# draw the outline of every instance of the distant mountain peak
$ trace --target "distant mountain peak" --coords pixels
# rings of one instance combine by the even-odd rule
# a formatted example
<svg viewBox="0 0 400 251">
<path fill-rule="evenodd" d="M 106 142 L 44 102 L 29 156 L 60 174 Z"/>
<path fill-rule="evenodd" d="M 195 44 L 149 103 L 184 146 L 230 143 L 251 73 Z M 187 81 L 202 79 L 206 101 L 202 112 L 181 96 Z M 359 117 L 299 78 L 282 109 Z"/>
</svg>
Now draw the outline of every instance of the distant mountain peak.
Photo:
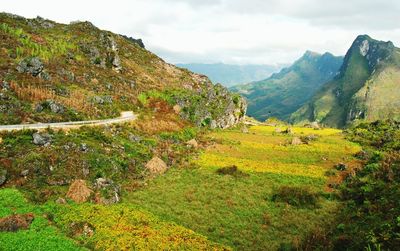
<svg viewBox="0 0 400 251">
<path fill-rule="evenodd" d="M 313 51 L 307 50 L 306 51 L 303 55 L 303 58 L 310 58 L 317 57 L 321 56 L 321 54 Z"/>
<path fill-rule="evenodd" d="M 372 121 L 377 119 L 394 118 L 400 118 L 399 105 L 398 101 L 400 96 L 397 91 L 400 78 L 400 49 L 396 48 L 392 42 L 376 40 L 367 35 L 358 35 L 347 52 L 339 72 L 333 80 L 323 85 L 310 101 L 291 116 L 291 121 L 297 123 L 307 121 L 318 121 L 331 126 L 343 127 L 360 120 L 365 120 Z"/>
<path fill-rule="evenodd" d="M 389 62 L 391 60 L 395 50 L 394 44 L 390 41 L 385 42 L 385 41 L 376 40 L 367 35 L 359 35 L 352 44 L 345 57 L 344 63 L 341 69 L 341 73 L 347 69 L 349 60 L 355 53 L 359 54 L 367 60 L 368 67 L 371 72 L 375 70 L 381 63 Z"/>
<path fill-rule="evenodd" d="M 239 92 L 248 99 L 249 105 L 248 111 L 249 115 L 254 117 L 260 120 L 264 120 L 269 117 L 276 117 L 284 120 L 289 118 L 290 114 L 303 105 L 315 92 L 322 84 L 332 79 L 336 74 L 343 61 L 343 57 L 337 57 L 329 53 L 322 54 L 307 50 L 302 57 L 298 59 L 290 66 L 283 69 L 278 73 L 275 73 L 267 79 L 233 87 L 232 90 Z"/>
</svg>

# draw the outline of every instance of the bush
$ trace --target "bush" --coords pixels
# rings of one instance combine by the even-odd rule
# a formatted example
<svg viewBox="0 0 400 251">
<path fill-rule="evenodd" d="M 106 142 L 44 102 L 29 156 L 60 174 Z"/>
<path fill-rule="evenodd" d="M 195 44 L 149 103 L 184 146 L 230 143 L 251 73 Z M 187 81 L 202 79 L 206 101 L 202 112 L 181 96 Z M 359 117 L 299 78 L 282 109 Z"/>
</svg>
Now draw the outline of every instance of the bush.
<svg viewBox="0 0 400 251">
<path fill-rule="evenodd" d="M 301 187 L 281 186 L 275 193 L 272 197 L 272 201 L 277 202 L 284 202 L 296 207 L 316 207 L 318 203 L 319 198 L 319 194 L 312 192 L 310 188 L 308 187 Z"/>
<path fill-rule="evenodd" d="M 242 177 L 248 175 L 237 168 L 239 167 L 235 166 L 237 165 L 234 165 L 230 166 L 224 167 L 217 169 L 216 173 L 220 175 L 230 175 L 234 177 Z"/>
<path fill-rule="evenodd" d="M 345 237 L 350 244 L 351 250 L 356 250 L 363 249 L 369 245 L 372 246 L 380 245 L 383 250 L 396 250 L 400 245 L 400 203 L 398 199 L 400 196 L 400 154 L 398 153 L 388 153 L 385 159 L 376 163 L 369 163 L 353 178 L 348 181 L 342 189 L 342 198 L 345 203 L 345 207 L 342 212 L 339 219 L 339 226 L 336 235 Z M 340 245 L 342 239 L 338 238 L 336 245 Z"/>
</svg>

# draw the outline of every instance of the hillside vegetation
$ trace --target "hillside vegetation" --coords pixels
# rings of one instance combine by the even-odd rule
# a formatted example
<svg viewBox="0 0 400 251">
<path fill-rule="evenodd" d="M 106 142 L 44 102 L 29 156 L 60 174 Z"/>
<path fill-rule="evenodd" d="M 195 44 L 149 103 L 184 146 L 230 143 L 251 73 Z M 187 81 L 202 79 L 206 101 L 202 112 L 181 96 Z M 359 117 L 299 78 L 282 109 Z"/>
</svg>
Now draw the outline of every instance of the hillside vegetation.
<svg viewBox="0 0 400 251">
<path fill-rule="evenodd" d="M 56 23 L 42 18 L 28 19 L 10 14 L 0 13 L 0 112 L 0 124 L 15 124 L 25 122 L 41 122 L 79 120 L 90 118 L 117 117 L 122 110 L 140 111 L 147 99 L 152 97 L 165 99 L 173 106 L 178 104 L 180 116 L 197 124 L 218 127 L 228 127 L 239 121 L 244 115 L 246 105 L 239 96 L 231 95 L 223 86 L 215 86 L 205 77 L 171 65 L 145 49 L 142 41 L 99 29 L 88 22 L 75 22 L 68 25 Z"/>
</svg>

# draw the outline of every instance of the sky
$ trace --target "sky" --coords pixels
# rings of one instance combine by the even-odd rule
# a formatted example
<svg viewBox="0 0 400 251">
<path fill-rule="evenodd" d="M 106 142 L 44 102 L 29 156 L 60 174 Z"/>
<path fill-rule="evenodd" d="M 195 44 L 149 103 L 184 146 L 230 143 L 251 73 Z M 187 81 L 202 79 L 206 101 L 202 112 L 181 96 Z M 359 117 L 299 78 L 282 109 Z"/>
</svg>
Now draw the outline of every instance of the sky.
<svg viewBox="0 0 400 251">
<path fill-rule="evenodd" d="M 245 64 L 288 64 L 297 59 L 307 50 L 323 53 L 328 51 L 336 55 L 344 55 L 357 35 L 365 33 L 378 40 L 391 41 L 398 47 L 400 46 L 400 0 L 112 0 L 5 0 L 1 0 L 0 11 L 8 12 L 31 18 L 39 16 L 63 23 L 74 21 L 90 21 L 99 28 L 137 38 L 142 38 L 147 49 L 155 53 L 170 63 L 212 63 Z"/>
</svg>

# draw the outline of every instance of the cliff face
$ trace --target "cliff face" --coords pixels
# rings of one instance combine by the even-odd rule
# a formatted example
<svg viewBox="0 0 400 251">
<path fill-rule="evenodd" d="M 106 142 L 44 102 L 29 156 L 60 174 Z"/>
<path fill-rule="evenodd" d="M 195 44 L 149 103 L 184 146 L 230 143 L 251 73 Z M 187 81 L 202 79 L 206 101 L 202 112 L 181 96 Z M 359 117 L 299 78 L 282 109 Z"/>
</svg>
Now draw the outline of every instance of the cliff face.
<svg viewBox="0 0 400 251">
<path fill-rule="evenodd" d="M 319 54 L 308 50 L 303 56 L 293 63 L 290 67 L 283 69 L 279 72 L 264 80 L 250 83 L 245 85 L 236 86 L 230 89 L 239 93 L 248 99 L 249 105 L 248 113 L 257 119 L 264 120 L 270 117 L 276 117 L 280 119 L 287 120 L 291 114 L 298 109 L 312 97 L 321 85 L 332 79 L 337 73 L 343 61 L 343 57 L 337 57 L 329 53 Z"/>
<path fill-rule="evenodd" d="M 158 96 L 169 100 L 170 106 L 184 101 L 184 106 L 194 109 L 181 109 L 180 117 L 189 119 L 197 125 L 207 125 L 224 128 L 235 124 L 244 117 L 246 106 L 241 97 L 233 95 L 223 88 L 212 85 L 208 78 L 174 66 L 165 62 L 154 54 L 146 50 L 142 40 L 116 34 L 99 29 L 88 22 L 75 22 L 68 25 L 56 23 L 42 18 L 28 19 L 10 14 L 0 13 L 0 83 L 2 91 L 0 101 L 0 108 L 3 112 L 0 116 L 0 124 L 11 124 L 25 122 L 40 122 L 76 120 L 117 116 L 121 110 L 132 110 L 138 112 L 143 112 L 139 98 L 143 94 L 158 92 Z M 183 92 L 188 99 L 182 99 Z"/>
<path fill-rule="evenodd" d="M 362 120 L 371 121 L 388 118 L 400 119 L 400 93 L 396 91 L 400 85 L 400 50 L 394 46 L 392 42 L 386 42 L 375 40 L 366 35 L 360 35 L 355 40 L 346 54 L 338 75 L 331 81 L 322 86 L 320 90 L 312 97 L 310 101 L 302 107 L 291 116 L 291 121 L 295 123 L 303 123 L 313 121 L 317 121 L 332 126 L 339 127 L 343 127 Z"/>
</svg>

